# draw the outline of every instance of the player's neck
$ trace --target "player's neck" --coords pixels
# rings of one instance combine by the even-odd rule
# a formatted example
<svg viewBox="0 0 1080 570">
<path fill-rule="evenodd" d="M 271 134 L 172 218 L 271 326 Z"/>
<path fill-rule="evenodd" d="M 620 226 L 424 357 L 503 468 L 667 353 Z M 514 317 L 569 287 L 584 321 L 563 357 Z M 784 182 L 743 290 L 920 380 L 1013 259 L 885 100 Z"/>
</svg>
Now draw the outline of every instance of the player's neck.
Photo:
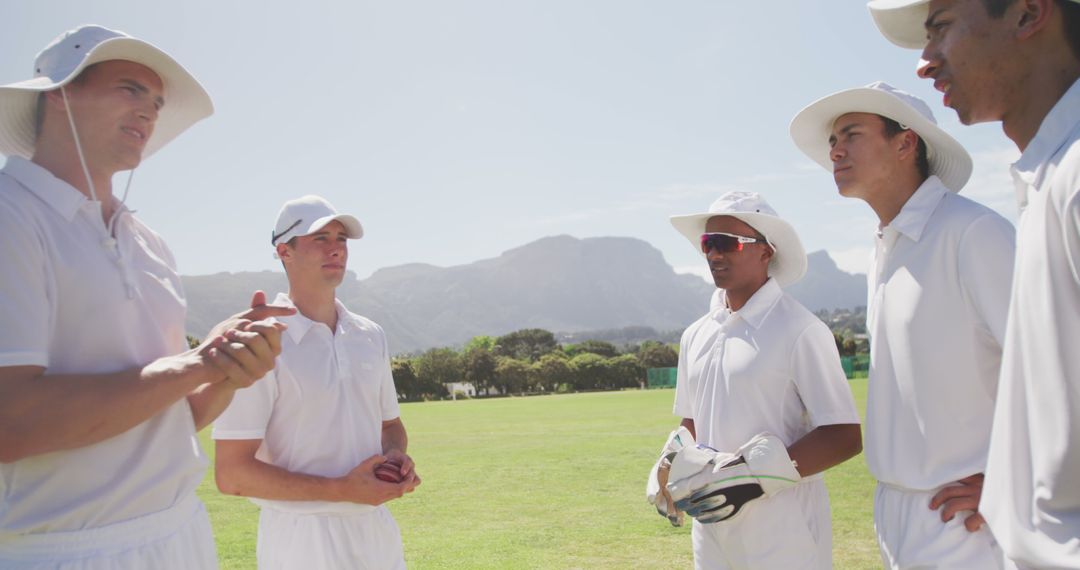
<svg viewBox="0 0 1080 570">
<path fill-rule="evenodd" d="M 299 312 L 308 319 L 325 324 L 333 332 L 337 331 L 338 315 L 335 300 L 335 288 L 307 288 L 290 286 L 289 297 Z"/>
<path fill-rule="evenodd" d="M 725 290 L 725 301 L 729 309 L 734 312 L 740 310 L 759 289 L 764 286 L 768 279 L 767 275 L 757 281 L 756 279 L 754 283 L 747 286 Z"/>
<path fill-rule="evenodd" d="M 866 200 L 879 219 L 879 227 L 884 227 L 890 224 L 925 181 L 917 176 L 899 176 L 898 180 L 891 181 L 887 186 L 880 188 Z"/>
<path fill-rule="evenodd" d="M 1002 125 L 1005 135 L 1016 144 L 1022 153 L 1034 138 L 1046 117 L 1057 103 L 1080 77 L 1080 61 L 1073 59 L 1066 63 L 1056 66 L 1044 66 L 1031 70 L 1029 79 L 1025 82 L 1026 88 L 1021 99 L 1013 103 L 1002 119 Z"/>
</svg>

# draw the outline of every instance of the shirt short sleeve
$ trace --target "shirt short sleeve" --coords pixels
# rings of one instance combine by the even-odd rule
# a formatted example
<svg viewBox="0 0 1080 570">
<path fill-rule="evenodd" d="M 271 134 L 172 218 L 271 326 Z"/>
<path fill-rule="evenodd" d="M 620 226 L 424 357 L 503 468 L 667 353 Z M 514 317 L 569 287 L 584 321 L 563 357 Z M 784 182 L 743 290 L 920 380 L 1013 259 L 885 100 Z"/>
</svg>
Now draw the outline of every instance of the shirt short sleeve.
<svg viewBox="0 0 1080 570">
<path fill-rule="evenodd" d="M 811 425 L 815 428 L 825 425 L 860 423 L 849 384 L 843 371 L 833 335 L 824 323 L 814 322 L 803 331 L 796 341 L 792 356 L 792 364 L 796 387 L 809 416 Z"/>
<path fill-rule="evenodd" d="M 1015 252 L 1015 229 L 1007 220 L 995 214 L 989 214 L 981 217 L 971 223 L 960 241 L 958 259 L 958 271 L 963 289 L 987 334 L 993 339 L 999 349 L 1003 343 L 1011 289 Z"/>
<path fill-rule="evenodd" d="M 396 389 L 392 374 L 391 363 L 389 353 L 389 349 L 385 334 L 383 334 L 383 354 L 380 366 L 381 383 L 380 388 L 380 405 L 382 413 L 383 421 L 387 421 L 400 417 L 400 411 Z"/>
<path fill-rule="evenodd" d="M 226 410 L 216 419 L 212 432 L 212 438 L 218 440 L 264 439 L 278 393 L 277 378 L 274 370 L 247 388 L 236 391 L 232 401 Z"/>
<path fill-rule="evenodd" d="M 680 342 L 680 348 L 678 361 L 677 376 L 673 414 L 682 418 L 694 419 L 693 396 L 695 392 L 689 376 L 689 362 L 690 342 L 696 327 L 693 325 L 683 333 Z"/>
<path fill-rule="evenodd" d="M 42 240 L 28 223 L 8 205 L 0 201 L 0 222 L 4 235 L 0 242 L 0 266 L 4 274 L 0 281 L 0 323 L 4 324 L 0 329 L 0 366 L 49 366 L 48 350 L 53 320 L 53 306 L 49 294 L 55 295 L 48 273 L 48 262 Z"/>
</svg>

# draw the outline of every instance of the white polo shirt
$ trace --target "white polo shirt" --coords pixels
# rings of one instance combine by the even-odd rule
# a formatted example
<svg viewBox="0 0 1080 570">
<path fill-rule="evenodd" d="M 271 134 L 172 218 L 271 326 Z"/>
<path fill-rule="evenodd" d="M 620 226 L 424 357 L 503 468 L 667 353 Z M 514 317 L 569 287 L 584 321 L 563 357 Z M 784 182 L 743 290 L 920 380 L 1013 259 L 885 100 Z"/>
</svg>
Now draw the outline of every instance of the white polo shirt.
<svg viewBox="0 0 1080 570">
<path fill-rule="evenodd" d="M 1044 119 L 1036 135 L 1012 169 L 1021 209 L 1018 231 L 1016 273 L 1013 284 L 999 390 L 985 484 L 980 507 L 1005 552 L 1015 561 L 1035 567 L 1080 568 L 1080 82 L 1075 82 Z"/>
<path fill-rule="evenodd" d="M 891 223 L 880 230 L 868 277 L 867 325 L 871 347 L 865 442 L 865 453 L 869 469 L 880 482 L 906 489 L 927 491 L 985 470 L 1014 252 L 1014 230 L 1009 222 L 991 210 L 949 190 L 933 175 L 920 186 Z"/>
<path fill-rule="evenodd" d="M 331 477 L 343 476 L 370 456 L 382 453 L 382 422 L 399 417 L 397 395 L 391 373 L 389 349 L 382 329 L 372 321 L 350 312 L 336 300 L 338 316 L 337 330 L 333 332 L 323 323 L 315 322 L 299 313 L 279 319 L 289 327 L 282 336 L 282 351 L 272 372 L 251 387 L 237 392 L 230 406 L 216 421 L 212 434 L 214 439 L 263 439 L 256 456 L 260 460 L 293 472 Z M 324 513 L 367 512 L 376 508 L 369 505 L 312 501 L 279 501 L 251 499 L 257 504 L 297 513 Z M 274 304 L 293 306 L 287 295 L 279 293 Z"/>
<path fill-rule="evenodd" d="M 859 418 L 839 357 L 833 336 L 826 325 L 781 289 L 774 279 L 769 279 L 738 311 L 732 312 L 725 307 L 713 310 L 687 328 L 682 337 L 673 414 L 694 420 L 697 441 L 721 451 L 732 452 L 758 433 L 766 431 L 776 434 L 788 447 L 818 426 L 837 424 L 859 424 Z"/>
<path fill-rule="evenodd" d="M 184 332 L 186 305 L 172 255 L 160 237 L 124 209 L 115 225 L 115 243 L 109 240 L 98 203 L 89 201 L 82 193 L 37 165 L 18 157 L 9 157 L 0 175 L 0 269 L 0 366 L 36 365 L 46 367 L 44 383 L 50 374 L 116 372 L 146 364 L 160 357 L 176 354 L 187 348 Z M 191 496 L 204 474 L 207 462 L 197 442 L 190 407 L 183 398 L 153 418 L 117 436 L 83 448 L 50 453 L 0 465 L 0 536 L 95 528 L 162 511 Z"/>
</svg>

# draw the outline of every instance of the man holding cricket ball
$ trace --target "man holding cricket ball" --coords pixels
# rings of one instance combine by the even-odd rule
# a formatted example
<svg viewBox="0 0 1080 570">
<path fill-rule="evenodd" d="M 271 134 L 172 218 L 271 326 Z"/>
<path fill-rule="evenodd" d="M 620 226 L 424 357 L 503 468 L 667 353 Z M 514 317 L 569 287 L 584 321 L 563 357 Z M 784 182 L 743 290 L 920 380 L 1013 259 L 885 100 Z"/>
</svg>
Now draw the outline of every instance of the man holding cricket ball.
<svg viewBox="0 0 1080 570">
<path fill-rule="evenodd" d="M 289 328 L 282 336 L 282 351 L 274 370 L 252 388 L 238 392 L 229 408 L 219 418 L 212 433 L 216 443 L 216 482 L 223 493 L 250 497 L 261 509 L 257 550 L 259 569 L 276 568 L 404 569 L 405 565 L 399 529 L 383 503 L 402 496 L 420 484 L 411 458 L 406 454 L 407 434 L 400 417 L 385 336 L 378 324 L 348 311 L 334 296 L 345 275 L 348 255 L 347 240 L 360 238 L 364 231 L 355 217 L 338 213 L 328 202 L 314 195 L 286 202 L 279 215 L 271 240 L 289 278 L 289 294 L 280 294 L 274 304 L 295 306 L 298 313 L 281 319 Z"/>
</svg>

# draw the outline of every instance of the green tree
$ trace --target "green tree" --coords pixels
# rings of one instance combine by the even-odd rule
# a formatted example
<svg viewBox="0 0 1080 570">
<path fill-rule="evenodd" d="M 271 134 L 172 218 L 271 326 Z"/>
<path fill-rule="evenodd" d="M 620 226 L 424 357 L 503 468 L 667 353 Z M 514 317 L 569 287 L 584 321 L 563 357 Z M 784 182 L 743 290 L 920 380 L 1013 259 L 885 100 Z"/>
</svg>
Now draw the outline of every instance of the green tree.
<svg viewBox="0 0 1080 570">
<path fill-rule="evenodd" d="M 432 382 L 424 383 L 416 375 L 412 363 L 409 358 L 400 357 L 392 360 L 391 367 L 396 389 L 400 397 L 408 401 L 415 401 L 442 398 L 447 396 L 448 392 L 444 385 Z"/>
<path fill-rule="evenodd" d="M 543 356 L 531 367 L 531 384 L 550 392 L 554 392 L 559 390 L 560 385 L 566 385 L 572 389 L 574 384 L 574 372 L 565 356 L 557 351 Z"/>
<path fill-rule="evenodd" d="M 589 353 L 598 355 L 607 358 L 612 358 L 619 355 L 619 350 L 611 343 L 598 340 L 585 340 L 580 343 L 566 346 L 563 351 L 571 357 L 584 353 Z"/>
<path fill-rule="evenodd" d="M 598 355 L 590 353 L 584 353 L 576 356 L 570 360 L 570 365 L 574 373 L 574 385 L 577 390 L 592 390 L 601 388 L 606 384 L 608 369 L 606 359 Z"/>
<path fill-rule="evenodd" d="M 645 369 L 652 368 L 676 367 L 678 364 L 678 353 L 669 345 L 654 341 L 646 341 L 640 346 L 637 356 L 639 364 Z"/>
<path fill-rule="evenodd" d="M 640 363 L 637 357 L 630 355 L 623 355 L 608 359 L 607 364 L 609 371 L 609 381 L 612 388 L 640 388 L 645 381 L 646 370 Z"/>
<path fill-rule="evenodd" d="M 491 352 L 495 350 L 497 344 L 497 340 L 495 337 L 484 335 L 472 337 L 464 346 L 462 352 L 465 353 L 474 349 L 482 349 Z"/>
<path fill-rule="evenodd" d="M 535 362 L 542 356 L 557 350 L 559 346 L 551 332 L 541 329 L 524 329 L 499 337 L 496 341 L 496 354 L 529 362 Z"/>
<path fill-rule="evenodd" d="M 467 347 L 462 356 L 463 374 L 466 381 L 471 383 L 476 390 L 477 395 L 488 393 L 488 388 L 494 384 L 497 362 L 496 357 L 492 351 L 481 344 L 475 344 L 470 347 L 467 343 Z M 485 337 L 493 341 L 493 337 Z M 481 337 L 474 337 L 474 340 Z"/>
<path fill-rule="evenodd" d="M 422 384 L 426 385 L 432 383 L 444 385 L 462 380 L 463 373 L 462 360 L 458 353 L 448 348 L 434 348 L 425 352 L 413 360 L 413 365 L 416 375 Z"/>
<path fill-rule="evenodd" d="M 513 358 L 505 357 L 498 357 L 495 372 L 495 385 L 505 394 L 516 393 L 520 393 L 524 391 L 528 385 L 530 368 L 528 363 Z"/>
</svg>

